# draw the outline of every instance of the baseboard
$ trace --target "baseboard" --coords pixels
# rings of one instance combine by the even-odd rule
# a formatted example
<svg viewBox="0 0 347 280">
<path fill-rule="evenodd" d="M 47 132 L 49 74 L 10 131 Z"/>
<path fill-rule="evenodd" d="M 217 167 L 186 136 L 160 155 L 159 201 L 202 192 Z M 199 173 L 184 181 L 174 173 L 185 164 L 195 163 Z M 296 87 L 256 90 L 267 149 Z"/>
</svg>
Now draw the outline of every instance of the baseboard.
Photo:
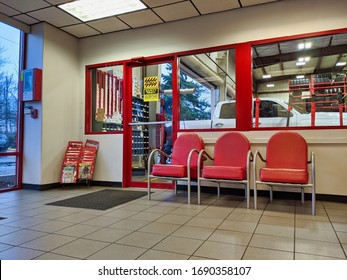
<svg viewBox="0 0 347 280">
<path fill-rule="evenodd" d="M 87 186 L 87 183 L 67 184 L 62 185 L 59 183 L 53 183 L 49 184 L 45 184 L 41 185 L 37 184 L 22 184 L 22 189 L 29 189 L 42 191 L 51 189 L 58 188 L 73 186 L 79 187 L 80 186 Z M 347 196 L 326 194 L 316 194 L 316 200 L 338 202 L 347 203 Z M 274 191 L 273 193 L 274 199 L 278 198 L 283 199 L 301 200 L 301 193 L 297 192 Z M 113 187 L 122 188 L 122 182 L 101 181 L 92 181 L 89 186 L 98 186 Z M 233 195 L 244 196 L 244 189 L 240 188 L 221 188 L 221 195 Z M 201 190 L 204 193 L 217 193 L 216 188 L 206 187 L 202 187 Z M 265 190 L 258 190 L 257 195 L 260 196 L 269 197 L 269 191 Z M 184 185 L 179 185 L 176 187 L 180 190 L 186 191 L 188 188 Z M 311 200 L 311 193 L 305 193 L 305 200 Z M 193 192 L 197 192 L 197 187 L 192 185 L 191 190 Z M 251 196 L 253 196 L 253 190 L 250 190 Z"/>
<path fill-rule="evenodd" d="M 22 185 L 22 189 L 26 189 L 37 190 L 41 191 L 48 190 L 61 187 L 60 183 L 42 184 L 44 185 L 34 184 L 29 184 L 23 183 Z"/>
<path fill-rule="evenodd" d="M 104 181 L 93 181 L 91 184 L 91 185 L 98 186 L 116 187 L 122 187 L 122 183 L 120 182 Z"/>
<path fill-rule="evenodd" d="M 301 193 L 299 192 L 273 191 L 273 195 L 274 199 L 279 198 L 277 199 L 282 199 L 301 200 Z M 320 194 L 316 194 L 316 200 L 325 201 L 339 202 L 343 203 L 347 203 L 347 196 L 340 195 Z M 221 195 L 231 195 L 244 196 L 245 192 L 243 188 L 220 188 Z M 207 187 L 201 186 L 201 192 L 206 193 L 213 193 L 217 194 L 217 188 L 211 187 Z M 269 190 L 258 190 L 256 194 L 260 197 L 269 197 Z M 188 186 L 182 185 L 177 185 L 178 190 L 186 191 Z M 305 193 L 305 200 L 311 200 L 312 197 L 310 193 Z M 197 186 L 191 186 L 191 192 L 197 192 Z M 251 190 L 250 193 L 251 196 L 254 196 L 253 190 Z"/>
<path fill-rule="evenodd" d="M 64 187 L 64 188 L 76 186 L 76 187 L 87 186 L 99 186 L 116 187 L 120 187 L 122 186 L 121 182 L 117 182 L 99 181 L 90 181 L 89 184 L 81 182 L 74 184 L 63 184 L 57 183 L 45 184 L 39 185 L 41 184 L 29 184 L 23 183 L 22 185 L 22 189 L 26 189 L 37 190 L 41 191 Z"/>
</svg>

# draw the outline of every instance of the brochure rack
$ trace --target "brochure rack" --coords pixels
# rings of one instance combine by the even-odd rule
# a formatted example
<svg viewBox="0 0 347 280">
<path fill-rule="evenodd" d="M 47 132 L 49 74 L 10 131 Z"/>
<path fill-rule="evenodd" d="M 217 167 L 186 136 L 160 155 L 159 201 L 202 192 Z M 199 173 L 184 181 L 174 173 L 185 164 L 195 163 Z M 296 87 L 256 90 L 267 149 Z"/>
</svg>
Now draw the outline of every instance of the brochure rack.
<svg viewBox="0 0 347 280">
<path fill-rule="evenodd" d="M 65 154 L 61 170 L 60 183 L 63 184 L 69 184 L 84 181 L 89 185 L 89 182 L 92 180 L 94 171 L 95 163 L 97 152 L 99 145 L 98 141 L 91 140 L 87 140 L 83 147 L 83 142 L 79 141 L 69 141 Z"/>
</svg>

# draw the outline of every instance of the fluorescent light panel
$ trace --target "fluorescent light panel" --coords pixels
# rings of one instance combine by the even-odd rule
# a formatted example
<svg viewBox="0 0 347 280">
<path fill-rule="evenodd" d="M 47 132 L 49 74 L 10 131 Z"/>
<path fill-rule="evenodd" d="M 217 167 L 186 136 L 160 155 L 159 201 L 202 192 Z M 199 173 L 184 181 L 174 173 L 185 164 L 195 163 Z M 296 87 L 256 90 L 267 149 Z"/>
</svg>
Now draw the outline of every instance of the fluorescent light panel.
<svg viewBox="0 0 347 280">
<path fill-rule="evenodd" d="M 346 62 L 339 62 L 335 65 L 338 66 L 345 66 L 346 64 Z"/>
<path fill-rule="evenodd" d="M 71 14 L 76 17 L 85 22 L 93 20 L 107 17 L 126 13 L 143 9 L 146 9 L 146 7 L 143 3 L 138 0 L 83 0 L 76 0 L 78 1 L 71 2 L 57 6 L 60 8 Z"/>
<path fill-rule="evenodd" d="M 297 75 L 296 78 L 298 79 L 302 79 L 306 76 L 302 75 Z"/>
<path fill-rule="evenodd" d="M 302 43 L 298 44 L 298 47 L 301 51 L 303 49 L 307 49 L 311 48 L 312 44 L 311 42 L 305 42 L 307 43 Z"/>
<path fill-rule="evenodd" d="M 301 57 L 297 60 L 300 62 L 308 62 L 310 59 L 310 57 Z"/>
<path fill-rule="evenodd" d="M 270 88 L 274 87 L 274 84 L 267 84 L 267 87 Z"/>
</svg>

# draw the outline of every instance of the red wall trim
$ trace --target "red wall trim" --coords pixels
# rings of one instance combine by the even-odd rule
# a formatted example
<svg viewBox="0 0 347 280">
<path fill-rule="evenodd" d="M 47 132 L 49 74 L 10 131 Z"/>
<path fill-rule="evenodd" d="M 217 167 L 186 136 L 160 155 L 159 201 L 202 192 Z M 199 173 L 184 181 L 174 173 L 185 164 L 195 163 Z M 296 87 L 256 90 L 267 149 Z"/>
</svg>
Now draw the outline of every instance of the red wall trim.
<svg viewBox="0 0 347 280">
<path fill-rule="evenodd" d="M 242 131 L 252 130 L 252 60 L 251 45 L 248 43 L 237 45 L 236 50 L 236 65 L 235 69 L 236 73 L 236 129 Z M 246 111 L 249 114 L 245 114 Z"/>
</svg>

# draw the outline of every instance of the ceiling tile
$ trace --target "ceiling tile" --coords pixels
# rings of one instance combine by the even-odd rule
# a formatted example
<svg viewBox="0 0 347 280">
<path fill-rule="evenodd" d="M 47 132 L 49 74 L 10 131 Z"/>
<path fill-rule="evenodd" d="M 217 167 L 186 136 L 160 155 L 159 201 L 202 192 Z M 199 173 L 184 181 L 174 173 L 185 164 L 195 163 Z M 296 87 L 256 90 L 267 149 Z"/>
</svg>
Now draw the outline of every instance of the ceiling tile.
<svg viewBox="0 0 347 280">
<path fill-rule="evenodd" d="M 142 11 L 130 13 L 118 16 L 120 19 L 133 28 L 161 23 L 163 22 L 153 11 L 148 9 Z"/>
<path fill-rule="evenodd" d="M 128 26 L 116 17 L 108 17 L 110 18 L 106 18 L 98 20 L 88 22 L 87 24 L 92 27 L 103 33 L 118 31 L 122 30 L 129 29 L 129 26 Z"/>
<path fill-rule="evenodd" d="M 243 7 L 255 5 L 267 3 L 278 1 L 280 0 L 240 0 L 241 3 Z"/>
<path fill-rule="evenodd" d="M 31 25 L 39 22 L 39 21 L 33 18 L 26 15 L 27 14 L 22 14 L 20 15 L 14 16 L 13 19 L 15 19 L 26 24 Z"/>
<path fill-rule="evenodd" d="M 198 16 L 200 16 L 198 12 L 191 3 L 190 1 L 184 1 L 186 2 L 182 2 L 170 5 L 160 7 L 152 9 L 165 21 L 172 21 L 191 17 Z"/>
<path fill-rule="evenodd" d="M 201 14 L 206 14 L 218 12 L 233 9 L 240 8 L 240 4 L 239 4 L 238 0 L 221 0 L 217 1 L 203 0 L 192 0 L 192 1 Z"/>
<path fill-rule="evenodd" d="M 42 0 L 32 0 L 28 1 L 18 0 L 1 0 L 1 2 L 9 6 L 22 12 L 26 12 L 44 8 L 50 6 L 48 3 Z"/>
<path fill-rule="evenodd" d="M 75 25 L 64 27 L 61 29 L 79 38 L 96 35 L 97 35 L 101 34 L 96 30 L 90 27 L 85 24 L 79 24 Z"/>
<path fill-rule="evenodd" d="M 71 0 L 44 0 L 47 2 L 54 5 L 58 5 L 63 4 L 69 2 L 71 2 Z"/>
<path fill-rule="evenodd" d="M 142 0 L 142 2 L 143 2 L 151 8 L 160 6 L 164 6 L 164 5 L 176 3 L 181 1 L 183 0 Z"/>
<path fill-rule="evenodd" d="M 8 16 L 11 16 L 22 13 L 5 5 L 0 3 L 0 13 L 2 13 Z"/>
<path fill-rule="evenodd" d="M 47 8 L 28 13 L 28 15 L 33 17 L 39 20 L 40 21 L 44 21 L 58 27 L 70 25 L 80 23 L 80 21 L 72 16 L 71 16 L 65 12 L 57 8 L 52 6 L 52 7 Z"/>
</svg>

